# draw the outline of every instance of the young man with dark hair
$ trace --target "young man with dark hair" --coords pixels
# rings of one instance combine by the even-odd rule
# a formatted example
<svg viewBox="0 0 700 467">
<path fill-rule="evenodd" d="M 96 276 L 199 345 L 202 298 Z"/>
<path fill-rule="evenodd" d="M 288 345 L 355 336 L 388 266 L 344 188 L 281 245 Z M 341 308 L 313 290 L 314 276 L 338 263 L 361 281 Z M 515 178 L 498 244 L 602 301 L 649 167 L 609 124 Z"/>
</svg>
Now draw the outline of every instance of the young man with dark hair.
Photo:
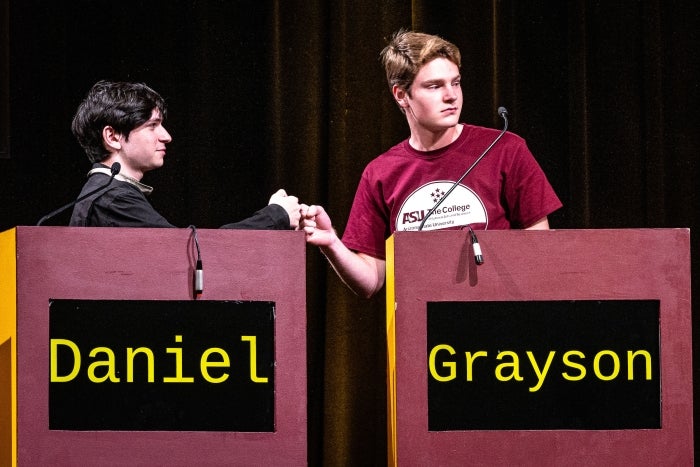
<svg viewBox="0 0 700 467">
<path fill-rule="evenodd" d="M 93 86 L 78 108 L 72 123 L 72 131 L 93 165 L 80 197 L 108 183 L 113 163 L 120 163 L 120 170 L 107 189 L 98 191 L 75 205 L 70 222 L 71 226 L 139 227 L 175 227 L 154 209 L 146 197 L 153 189 L 140 181 L 144 174 L 163 165 L 167 144 L 173 139 L 163 125 L 167 111 L 164 99 L 154 90 L 142 83 L 100 81 Z M 298 227 L 300 208 L 297 197 L 288 195 L 281 189 L 272 195 L 268 205 L 243 221 L 225 225 L 221 228 L 246 229 L 293 229 Z"/>
</svg>

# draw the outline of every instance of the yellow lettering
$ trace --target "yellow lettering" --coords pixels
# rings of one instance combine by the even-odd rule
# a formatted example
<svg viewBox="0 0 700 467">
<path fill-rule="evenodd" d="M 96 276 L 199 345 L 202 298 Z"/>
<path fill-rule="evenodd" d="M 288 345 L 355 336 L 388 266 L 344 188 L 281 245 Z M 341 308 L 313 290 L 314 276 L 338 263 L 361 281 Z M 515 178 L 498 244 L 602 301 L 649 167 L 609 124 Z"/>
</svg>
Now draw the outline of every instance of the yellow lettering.
<svg viewBox="0 0 700 467">
<path fill-rule="evenodd" d="M 519 358 L 516 352 L 509 351 L 503 351 L 498 354 L 496 358 L 501 361 L 506 356 L 511 358 L 513 360 L 509 363 L 504 363 L 497 365 L 495 372 L 496 374 L 496 378 L 501 381 L 507 381 L 513 379 L 521 382 L 524 378 L 520 375 L 519 366 Z M 506 376 L 503 375 L 503 370 L 507 368 L 511 369 L 510 375 Z"/>
<path fill-rule="evenodd" d="M 470 352 L 465 352 L 466 358 L 466 364 L 467 368 L 466 369 L 467 373 L 466 377 L 467 381 L 473 381 L 473 364 L 476 359 L 480 357 L 487 357 L 487 351 L 478 351 L 473 354 Z"/>
<path fill-rule="evenodd" d="M 112 382 L 118 382 L 121 380 L 116 376 L 115 365 L 115 356 L 113 351 L 107 347 L 97 347 L 92 349 L 89 355 L 90 357 L 95 358 L 98 353 L 104 353 L 108 358 L 104 361 L 96 361 L 90 364 L 87 370 L 87 375 L 90 381 L 97 383 L 102 383 L 108 379 Z M 96 376 L 96 370 L 101 367 L 106 367 L 106 373 L 102 376 Z"/>
<path fill-rule="evenodd" d="M 81 357 L 80 350 L 74 342 L 66 339 L 50 339 L 50 381 L 59 383 L 73 380 L 77 375 L 80 369 L 81 363 Z M 58 376 L 58 359 L 57 352 L 59 344 L 60 345 L 68 347 L 73 352 L 73 367 L 70 373 L 65 376 Z"/>
<path fill-rule="evenodd" d="M 230 367 L 230 361 L 227 352 L 220 348 L 208 348 L 202 355 L 200 362 L 200 368 L 202 376 L 211 383 L 221 383 L 227 380 L 230 374 L 224 372 L 220 377 L 216 378 L 211 376 L 208 371 L 209 367 Z M 218 353 L 221 357 L 221 361 L 209 361 L 208 358 L 213 353 Z"/>
<path fill-rule="evenodd" d="M 144 354 L 147 359 L 148 376 L 147 380 L 150 384 L 154 382 L 154 355 L 151 349 L 146 347 L 140 347 L 136 349 L 129 347 L 127 349 L 127 363 L 126 361 L 127 382 L 131 383 L 134 381 L 133 374 L 133 365 L 134 357 L 138 354 Z"/>
<path fill-rule="evenodd" d="M 259 383 L 264 383 L 268 382 L 268 377 L 257 377 L 257 367 L 256 344 L 256 336 L 241 336 L 241 340 L 250 342 L 250 375 L 251 381 Z"/>
<path fill-rule="evenodd" d="M 543 370 L 541 372 L 535 358 L 531 351 L 527 351 L 528 357 L 537 376 L 538 380 L 538 384 L 536 386 L 528 388 L 530 392 L 534 392 L 538 391 L 541 387 L 545 379 L 548 372 L 556 351 L 550 351 L 546 362 Z"/>
<path fill-rule="evenodd" d="M 436 355 L 438 351 L 444 350 L 448 351 L 450 355 L 455 355 L 455 350 L 451 346 L 442 344 L 444 345 L 438 345 L 432 348 L 429 357 L 429 367 L 430 373 L 435 380 L 442 382 L 453 380 L 456 376 L 456 365 L 454 361 L 443 362 L 441 367 L 449 369 L 447 376 L 440 375 L 437 370 L 435 364 Z"/>
<path fill-rule="evenodd" d="M 183 372 L 182 359 L 182 348 L 166 348 L 166 352 L 175 354 L 176 366 L 175 365 L 176 375 L 173 377 L 164 377 L 162 382 L 169 383 L 190 383 L 194 382 L 194 377 L 184 377 L 182 373 Z M 175 342 L 182 343 L 182 335 L 175 335 Z"/>
<path fill-rule="evenodd" d="M 562 375 L 564 378 L 570 381 L 578 381 L 583 379 L 586 375 L 586 368 L 582 365 L 578 363 L 571 361 L 570 357 L 575 356 L 585 360 L 585 355 L 579 351 L 571 350 L 573 351 L 567 351 L 563 356 L 563 361 L 564 365 L 579 371 L 578 375 L 572 375 L 567 372 L 563 372 Z"/>
<path fill-rule="evenodd" d="M 594 372 L 598 378 L 604 381 L 609 381 L 615 379 L 619 373 L 620 367 L 620 363 L 619 358 L 615 352 L 607 350 L 599 351 L 594 358 Z M 601 357 L 606 355 L 611 356 L 613 363 L 613 369 L 612 374 L 608 376 L 603 375 L 600 370 L 600 361 Z"/>
<path fill-rule="evenodd" d="M 645 380 L 652 380 L 652 371 L 651 356 L 649 352 L 642 350 L 638 351 L 634 351 L 628 350 L 628 380 L 634 380 L 634 366 L 633 368 L 634 359 L 638 356 L 644 357 L 646 366 L 646 371 Z"/>
</svg>

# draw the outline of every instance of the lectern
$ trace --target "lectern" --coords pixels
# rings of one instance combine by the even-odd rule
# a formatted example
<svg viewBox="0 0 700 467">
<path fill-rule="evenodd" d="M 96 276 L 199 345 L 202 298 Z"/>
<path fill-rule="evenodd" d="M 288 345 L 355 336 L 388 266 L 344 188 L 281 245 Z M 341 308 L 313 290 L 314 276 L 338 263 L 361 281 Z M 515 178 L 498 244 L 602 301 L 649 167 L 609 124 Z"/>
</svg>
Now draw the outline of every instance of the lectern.
<svg viewBox="0 0 700 467">
<path fill-rule="evenodd" d="M 169 229 L 19 227 L 0 233 L 1 302 L 0 373 L 1 465 L 307 465 L 305 242 L 302 232 Z M 193 291 L 193 276 L 198 258 L 203 265 L 203 291 L 200 297 Z"/>
<path fill-rule="evenodd" d="M 690 263 L 689 229 L 605 229 L 601 230 L 485 231 L 476 233 L 485 263 L 476 265 L 469 231 L 397 232 L 387 242 L 387 315 L 389 415 L 389 464 L 404 466 L 442 465 L 531 465 L 535 466 L 590 465 L 693 465 Z"/>
</svg>

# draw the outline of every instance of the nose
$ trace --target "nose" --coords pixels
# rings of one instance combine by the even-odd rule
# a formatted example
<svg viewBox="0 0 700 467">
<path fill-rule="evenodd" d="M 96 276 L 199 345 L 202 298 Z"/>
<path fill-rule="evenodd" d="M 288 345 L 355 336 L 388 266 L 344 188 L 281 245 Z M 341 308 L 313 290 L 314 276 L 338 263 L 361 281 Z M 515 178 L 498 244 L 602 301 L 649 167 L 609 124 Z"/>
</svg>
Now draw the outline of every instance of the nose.
<svg viewBox="0 0 700 467">
<path fill-rule="evenodd" d="M 159 138 L 161 142 L 167 143 L 171 142 L 172 138 L 168 131 L 164 128 L 166 127 L 161 126 L 161 133 Z"/>
<path fill-rule="evenodd" d="M 454 102 L 457 98 L 457 93 L 454 87 L 452 86 L 446 86 L 446 91 L 444 96 L 444 100 L 447 102 Z"/>
</svg>

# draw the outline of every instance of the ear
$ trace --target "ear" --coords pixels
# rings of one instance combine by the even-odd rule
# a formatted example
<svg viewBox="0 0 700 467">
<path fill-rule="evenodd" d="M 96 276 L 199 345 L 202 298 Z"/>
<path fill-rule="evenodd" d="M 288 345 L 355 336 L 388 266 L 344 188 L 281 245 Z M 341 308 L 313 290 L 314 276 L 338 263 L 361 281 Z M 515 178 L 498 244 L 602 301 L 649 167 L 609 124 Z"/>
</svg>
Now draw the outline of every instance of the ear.
<svg viewBox="0 0 700 467">
<path fill-rule="evenodd" d="M 113 152 L 121 150 L 121 134 L 116 131 L 113 127 L 109 126 L 105 126 L 102 131 L 102 135 L 103 143 L 105 147 L 110 153 Z"/>
<path fill-rule="evenodd" d="M 407 99 L 408 95 L 406 91 L 397 85 L 392 86 L 392 93 L 397 103 L 401 108 L 406 108 L 410 106 Z"/>
</svg>

